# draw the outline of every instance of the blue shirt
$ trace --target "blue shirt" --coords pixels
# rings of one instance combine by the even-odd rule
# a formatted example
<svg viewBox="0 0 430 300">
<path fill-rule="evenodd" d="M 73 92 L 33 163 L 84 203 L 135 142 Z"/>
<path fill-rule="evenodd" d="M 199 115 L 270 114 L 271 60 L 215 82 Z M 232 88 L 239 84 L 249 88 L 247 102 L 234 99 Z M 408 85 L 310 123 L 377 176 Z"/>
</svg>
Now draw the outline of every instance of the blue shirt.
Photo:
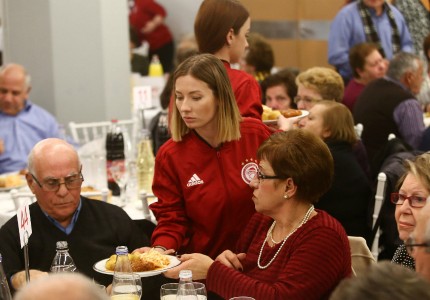
<svg viewBox="0 0 430 300">
<path fill-rule="evenodd" d="M 72 231 L 77 221 L 82 205 L 82 201 L 80 200 L 78 207 L 75 212 L 73 216 L 70 224 L 65 228 L 57 221 L 46 213 L 42 208 L 42 211 L 48 219 L 48 220 L 52 222 L 55 226 L 66 234 L 69 235 Z"/>
<path fill-rule="evenodd" d="M 59 137 L 59 127 L 54 117 L 44 109 L 34 104 L 27 100 L 24 108 L 15 116 L 8 115 L 0 112 L 0 137 L 4 142 L 5 151 L 0 156 L 0 174 L 17 171 L 26 168 L 28 154 L 36 143 L 43 139 L 54 137 Z"/>
<path fill-rule="evenodd" d="M 351 47 L 359 43 L 366 42 L 366 36 L 364 30 L 364 26 L 360 15 L 357 1 L 347 5 L 340 10 L 331 24 L 328 43 L 328 60 L 331 65 L 335 66 L 343 78 L 351 79 L 352 73 L 349 63 L 349 51 Z M 392 29 L 385 9 L 380 16 L 377 16 L 374 9 L 369 9 L 371 18 L 378 34 L 382 46 L 385 52 L 386 58 L 390 60 L 393 56 L 392 45 Z M 400 50 L 406 52 L 413 52 L 413 43 L 411 37 L 404 19 L 400 12 L 393 6 L 388 4 L 392 11 L 398 28 L 400 39 Z"/>
</svg>

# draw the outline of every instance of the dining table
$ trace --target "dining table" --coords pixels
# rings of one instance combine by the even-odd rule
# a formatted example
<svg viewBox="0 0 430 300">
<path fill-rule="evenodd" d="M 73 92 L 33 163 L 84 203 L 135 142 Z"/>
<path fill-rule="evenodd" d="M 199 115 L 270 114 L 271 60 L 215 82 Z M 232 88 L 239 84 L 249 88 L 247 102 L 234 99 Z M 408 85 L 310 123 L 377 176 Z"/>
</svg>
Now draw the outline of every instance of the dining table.
<svg viewBox="0 0 430 300">
<path fill-rule="evenodd" d="M 144 206 L 145 201 L 149 204 L 157 200 L 156 198 L 150 197 L 145 197 L 137 194 L 132 197 L 128 196 L 125 204 L 121 203 L 121 202 L 118 196 L 109 196 L 107 202 L 122 207 L 125 212 L 129 215 L 131 219 L 136 220 L 143 219 L 147 219 L 156 224 L 156 221 L 152 211 L 149 210 L 147 205 Z M 11 190 L 7 190 L 3 189 L 5 190 L 0 191 L 0 227 L 5 223 L 11 218 L 16 215 L 16 209 L 13 199 L 12 201 Z M 30 192 L 29 188 L 25 186 L 17 190 L 20 192 Z M 102 201 L 100 200 L 93 200 L 96 201 Z M 83 192 L 82 195 L 86 195 Z M 28 204 L 31 201 L 27 201 Z"/>
</svg>

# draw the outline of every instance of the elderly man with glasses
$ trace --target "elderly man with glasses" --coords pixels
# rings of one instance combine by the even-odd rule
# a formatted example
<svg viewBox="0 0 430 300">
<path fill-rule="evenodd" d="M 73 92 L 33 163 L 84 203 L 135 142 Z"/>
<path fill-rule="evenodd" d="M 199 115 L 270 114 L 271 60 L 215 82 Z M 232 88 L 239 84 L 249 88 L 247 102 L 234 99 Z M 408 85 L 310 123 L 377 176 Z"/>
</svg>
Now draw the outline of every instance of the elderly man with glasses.
<svg viewBox="0 0 430 300">
<path fill-rule="evenodd" d="M 101 201 L 93 200 L 80 196 L 81 186 L 84 179 L 81 172 L 82 167 L 77 154 L 72 146 L 60 139 L 51 138 L 43 140 L 35 145 L 30 154 L 28 160 L 29 171 L 26 175 L 28 185 L 37 200 L 29 207 L 32 227 L 32 234 L 29 239 L 28 247 L 29 251 L 29 267 L 31 271 L 31 279 L 44 275 L 50 271 L 50 267 L 56 251 L 56 242 L 64 240 L 68 242 L 70 254 L 73 258 L 79 272 L 84 274 L 102 284 L 106 285 L 112 283 L 112 276 L 97 273 L 92 269 L 95 263 L 115 253 L 116 246 L 121 245 L 127 246 L 131 250 L 150 244 L 148 240 L 139 230 L 131 219 L 121 208 Z M 3 263 L 5 271 L 13 289 L 17 289 L 25 283 L 24 264 L 24 256 L 20 244 L 17 217 L 15 216 L 8 221 L 0 230 L 0 252 L 3 257 Z"/>
</svg>

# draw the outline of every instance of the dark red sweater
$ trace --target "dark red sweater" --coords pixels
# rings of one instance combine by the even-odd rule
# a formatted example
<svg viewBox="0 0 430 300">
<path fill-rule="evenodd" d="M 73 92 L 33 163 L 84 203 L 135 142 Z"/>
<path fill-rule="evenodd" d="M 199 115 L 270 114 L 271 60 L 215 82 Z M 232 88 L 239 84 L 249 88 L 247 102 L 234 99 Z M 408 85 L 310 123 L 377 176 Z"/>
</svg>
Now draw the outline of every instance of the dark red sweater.
<svg viewBox="0 0 430 300">
<path fill-rule="evenodd" d="M 318 214 L 301 227 L 289 238 L 276 258 L 267 269 L 259 269 L 257 265 L 258 256 L 263 242 L 273 219 L 258 213 L 253 216 L 238 243 L 237 253 L 245 252 L 247 256 L 243 264 L 244 269 L 241 273 L 216 261 L 209 270 L 206 282 L 207 289 L 216 293 L 226 299 L 236 296 L 244 295 L 253 297 L 257 300 L 284 299 L 327 299 L 340 280 L 351 275 L 351 259 L 349 243 L 345 232 L 339 222 L 325 212 L 317 210 Z M 275 254 L 281 244 L 271 248 L 266 244 L 263 251 L 261 264 L 265 266 Z"/>
</svg>

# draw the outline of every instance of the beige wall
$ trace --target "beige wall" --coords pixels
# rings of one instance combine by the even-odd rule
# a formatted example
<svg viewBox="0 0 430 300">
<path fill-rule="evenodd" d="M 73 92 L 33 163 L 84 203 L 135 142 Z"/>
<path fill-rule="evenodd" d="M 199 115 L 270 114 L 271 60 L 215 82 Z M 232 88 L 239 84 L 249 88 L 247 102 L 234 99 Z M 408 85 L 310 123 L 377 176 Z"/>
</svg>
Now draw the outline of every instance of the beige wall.
<svg viewBox="0 0 430 300">
<path fill-rule="evenodd" d="M 259 32 L 267 37 L 274 48 L 276 65 L 280 67 L 295 67 L 302 70 L 316 65 L 323 66 L 328 66 L 327 57 L 327 40 L 330 22 L 339 10 L 344 4 L 346 0 L 267 0 L 263 1 L 257 0 L 240 0 L 249 10 L 251 14 L 252 24 L 252 30 Z"/>
</svg>

